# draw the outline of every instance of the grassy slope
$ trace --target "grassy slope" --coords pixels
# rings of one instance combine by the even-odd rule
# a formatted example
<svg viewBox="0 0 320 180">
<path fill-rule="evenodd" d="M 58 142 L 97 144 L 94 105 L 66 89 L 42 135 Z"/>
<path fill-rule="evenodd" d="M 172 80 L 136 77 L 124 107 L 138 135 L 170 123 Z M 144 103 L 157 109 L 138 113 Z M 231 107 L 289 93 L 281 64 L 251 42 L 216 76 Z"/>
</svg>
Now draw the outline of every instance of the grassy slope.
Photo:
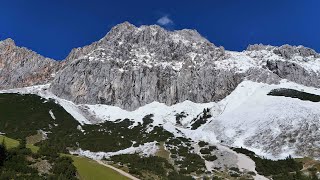
<svg viewBox="0 0 320 180">
<path fill-rule="evenodd" d="M 11 148 L 17 147 L 19 145 L 19 141 L 6 137 L 2 135 L 0 135 L 0 141 L 2 144 L 3 140 L 5 141 L 5 145 L 10 149 Z M 29 144 L 27 144 L 27 148 L 31 149 L 32 152 L 35 153 L 39 150 L 39 147 Z"/>
<path fill-rule="evenodd" d="M 75 165 L 79 173 L 80 179 L 83 180 L 92 180 L 90 179 L 99 180 L 128 180 L 128 178 L 109 168 L 105 166 L 101 165 L 94 161 L 90 159 L 83 157 L 68 155 L 69 156 L 73 159 Z"/>
<path fill-rule="evenodd" d="M 93 179 L 98 180 L 115 180 L 113 179 L 120 180 L 127 180 L 128 178 L 109 168 L 99 164 L 96 162 L 87 158 L 70 155 L 66 155 L 73 159 L 81 180 L 89 180 Z M 18 146 L 19 145 L 19 141 L 17 141 L 17 140 L 0 135 L 0 142 L 2 142 L 4 138 L 7 148 L 13 148 Z M 29 147 L 35 154 L 39 149 L 39 147 L 29 144 L 27 144 L 28 149 Z"/>
</svg>

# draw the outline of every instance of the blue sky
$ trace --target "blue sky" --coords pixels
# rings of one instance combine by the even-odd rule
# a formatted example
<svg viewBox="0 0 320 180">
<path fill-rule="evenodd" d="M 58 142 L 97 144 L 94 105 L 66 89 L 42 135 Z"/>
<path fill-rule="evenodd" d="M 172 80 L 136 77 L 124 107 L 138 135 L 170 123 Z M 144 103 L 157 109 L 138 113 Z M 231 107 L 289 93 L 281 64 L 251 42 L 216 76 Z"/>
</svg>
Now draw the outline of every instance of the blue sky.
<svg viewBox="0 0 320 180">
<path fill-rule="evenodd" d="M 215 44 L 223 46 L 227 49 L 240 51 L 246 48 L 248 44 L 261 43 L 275 45 L 289 44 L 296 45 L 304 45 L 315 49 L 320 53 L 320 0 L 183 0 L 167 0 L 157 1 L 143 0 L 139 1 L 129 0 L 118 0 L 114 1 L 96 0 L 0 0 L 0 40 L 10 37 L 14 39 L 17 45 L 27 47 L 45 56 L 57 59 L 64 59 L 72 48 L 87 45 L 101 38 L 109 31 L 111 27 L 121 22 L 128 21 L 138 26 L 144 24 L 159 24 L 171 30 L 187 28 L 196 29 L 205 37 Z"/>
</svg>

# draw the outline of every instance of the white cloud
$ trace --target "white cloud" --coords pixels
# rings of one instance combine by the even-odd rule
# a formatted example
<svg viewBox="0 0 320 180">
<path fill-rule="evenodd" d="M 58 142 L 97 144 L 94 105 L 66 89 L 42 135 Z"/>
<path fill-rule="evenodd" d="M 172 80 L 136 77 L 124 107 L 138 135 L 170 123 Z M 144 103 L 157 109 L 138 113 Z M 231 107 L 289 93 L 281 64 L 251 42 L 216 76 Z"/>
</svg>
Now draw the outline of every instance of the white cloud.
<svg viewBox="0 0 320 180">
<path fill-rule="evenodd" d="M 159 25 L 166 26 L 173 25 L 174 23 L 168 16 L 167 14 L 166 16 L 164 16 L 157 20 L 157 22 Z"/>
</svg>

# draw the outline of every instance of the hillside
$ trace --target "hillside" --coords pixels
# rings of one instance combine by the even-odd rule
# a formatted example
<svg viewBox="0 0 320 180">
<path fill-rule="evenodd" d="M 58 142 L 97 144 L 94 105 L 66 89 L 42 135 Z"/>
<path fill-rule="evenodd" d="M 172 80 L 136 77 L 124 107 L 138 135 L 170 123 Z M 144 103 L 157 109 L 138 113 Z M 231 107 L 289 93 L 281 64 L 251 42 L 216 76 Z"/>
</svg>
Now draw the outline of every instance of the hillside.
<svg viewBox="0 0 320 180">
<path fill-rule="evenodd" d="M 230 95 L 219 103 L 199 104 L 188 102 L 169 107 L 163 104 L 153 103 L 132 112 L 105 105 L 76 105 L 69 101 L 66 107 L 66 102 L 49 93 L 44 86 L 33 87 L 7 91 L 12 93 L 16 92 L 42 95 L 43 99 L 35 95 L 1 94 L 2 104 L 7 104 L 2 109 L 2 114 L 10 118 L 14 114 L 19 115 L 16 119 L 23 117 L 23 113 L 42 117 L 43 128 L 37 123 L 34 129 L 40 129 L 47 133 L 48 139 L 39 142 L 39 146 L 49 144 L 61 152 L 66 152 L 66 146 L 71 153 L 85 156 L 95 159 L 106 159 L 110 161 L 126 164 L 125 158 L 121 154 L 139 153 L 143 156 L 153 157 L 161 147 L 158 143 L 165 142 L 165 150 L 170 152 L 169 162 L 173 161 L 175 166 L 180 167 L 196 163 L 200 165 L 195 169 L 201 174 L 209 170 L 218 175 L 220 167 L 223 173 L 226 168 L 239 167 L 240 159 L 239 155 L 225 146 L 221 146 L 220 142 L 225 145 L 243 147 L 256 150 L 256 148 L 237 143 L 246 140 L 252 140 L 252 137 L 245 139 L 238 135 L 239 140 L 235 139 L 235 143 L 227 141 L 230 136 L 230 130 L 221 131 L 215 128 L 224 126 L 218 126 L 219 119 L 232 112 L 238 107 L 242 107 L 237 114 L 249 109 L 243 106 L 249 100 L 247 96 L 257 100 L 256 95 L 264 97 L 277 104 L 273 97 L 267 95 L 271 90 L 283 87 L 302 90 L 302 85 L 287 83 L 270 87 L 260 83 L 245 82 Z M 295 152 L 288 152 L 277 157 L 273 152 L 280 149 L 272 149 L 272 146 L 264 146 L 260 144 L 260 151 L 256 151 L 258 154 L 262 152 L 264 147 L 268 147 L 270 152 L 264 151 L 270 158 L 280 158 L 295 154 Z M 138 159 L 130 172 L 144 178 L 139 172 L 151 172 L 157 174 L 157 171 L 148 168 L 142 169 Z M 309 105 L 309 110 L 313 106 L 317 107 L 318 102 L 304 101 L 296 98 L 295 107 L 300 108 L 297 103 Z M 243 125 L 239 127 L 254 129 L 254 124 L 250 123 L 255 116 L 247 119 L 248 126 Z M 256 171 L 245 163 L 240 171 L 247 172 Z M 17 133 L 11 134 L 18 138 L 28 137 L 35 134 L 37 131 L 30 132 L 19 137 Z M 19 127 L 19 132 L 24 132 L 24 128 L 29 130 L 33 129 L 31 125 Z M 282 103 L 291 103 L 291 98 L 281 98 Z M 210 146 L 201 147 L 198 142 L 209 142 Z M 10 122 L 15 119 L 10 119 L 8 124 L 5 132 L 10 134 Z M 305 145 L 305 149 L 296 149 L 298 153 L 302 150 L 313 153 Z M 305 91 L 312 93 L 318 92 L 314 89 L 309 89 L 305 87 Z M 192 125 L 202 119 L 204 123 L 199 123 L 199 128 Z M 15 109 L 10 116 L 6 109 Z M 285 141 L 286 136 L 283 136 L 284 148 L 289 140 Z M 10 107 L 10 102 L 21 102 L 18 106 L 14 103 Z M 311 138 L 301 142 L 309 142 L 314 143 Z M 185 159 L 185 162 L 175 160 L 180 158 Z M 81 117 L 79 123 L 74 117 Z M 20 106 L 23 111 L 16 113 Z M 262 112 L 258 112 L 260 117 L 264 117 Z M 261 123 L 271 123 L 267 119 Z M 298 142 L 290 147 L 298 147 Z M 253 101 L 254 107 L 260 104 Z M 237 129 L 236 123 L 229 120 Z M 31 111 L 37 108 L 37 114 Z M 167 161 L 161 158 L 155 161 Z M 50 98 L 56 98 L 56 100 L 46 100 Z M 27 124 L 32 124 L 32 118 L 30 120 Z M 257 127 L 264 127 L 257 123 Z M 265 102 L 261 103 L 265 108 Z M 228 121 L 224 119 L 226 126 Z M 63 110 L 64 105 L 67 112 Z M 58 117 L 63 118 L 61 122 Z M 199 168 L 205 170 L 200 172 Z M 191 173 L 186 171 L 181 173 Z"/>
</svg>

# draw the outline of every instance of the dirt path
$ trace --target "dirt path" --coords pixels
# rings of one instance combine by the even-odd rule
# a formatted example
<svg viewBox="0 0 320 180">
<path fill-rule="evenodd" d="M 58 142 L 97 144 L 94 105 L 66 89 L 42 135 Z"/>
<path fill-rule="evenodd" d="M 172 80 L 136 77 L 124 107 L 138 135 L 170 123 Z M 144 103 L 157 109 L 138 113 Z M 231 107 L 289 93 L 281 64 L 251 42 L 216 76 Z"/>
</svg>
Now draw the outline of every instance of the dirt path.
<svg viewBox="0 0 320 180">
<path fill-rule="evenodd" d="M 120 169 L 114 167 L 105 163 L 100 160 L 96 160 L 98 163 L 102 165 L 112 169 L 116 171 L 122 175 L 127 177 L 132 180 L 141 180 L 124 171 Z"/>
</svg>

